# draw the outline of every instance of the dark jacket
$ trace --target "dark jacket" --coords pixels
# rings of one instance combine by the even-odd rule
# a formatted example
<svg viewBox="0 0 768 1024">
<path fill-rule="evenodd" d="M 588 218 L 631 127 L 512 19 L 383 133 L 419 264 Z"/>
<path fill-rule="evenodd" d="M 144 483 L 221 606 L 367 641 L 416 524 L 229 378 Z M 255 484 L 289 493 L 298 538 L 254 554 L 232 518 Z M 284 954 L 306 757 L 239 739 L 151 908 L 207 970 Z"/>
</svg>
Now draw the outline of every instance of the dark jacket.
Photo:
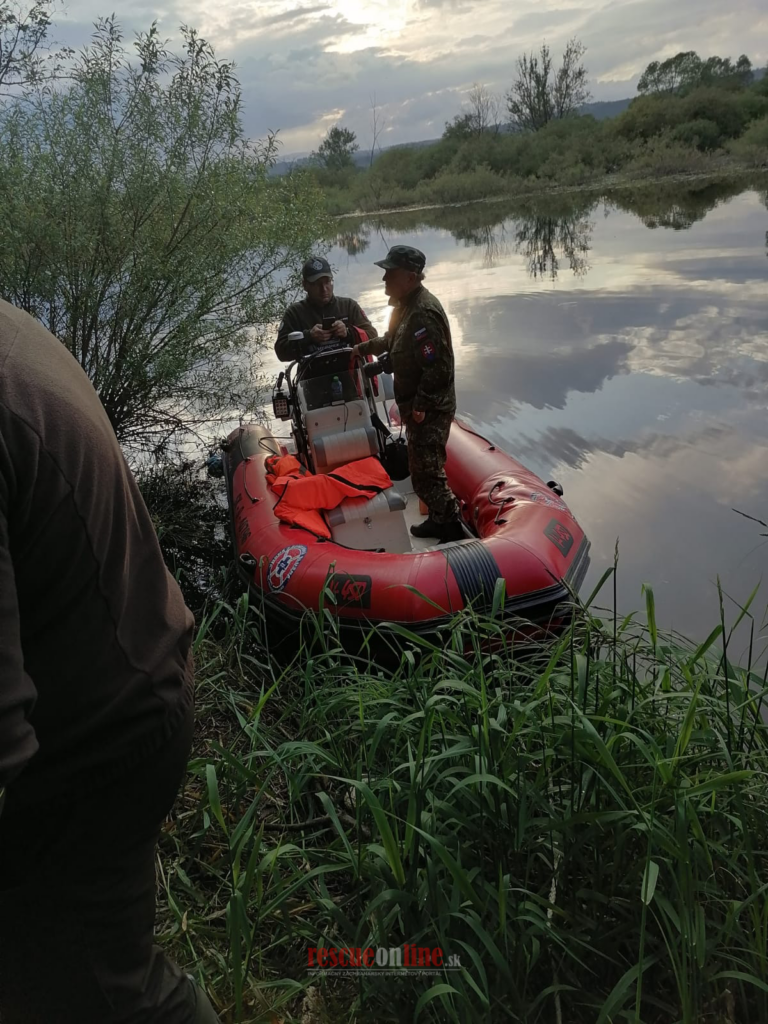
<svg viewBox="0 0 768 1024">
<path fill-rule="evenodd" d="M 349 326 L 362 327 L 369 339 L 377 337 L 377 333 L 358 303 L 349 298 L 335 296 L 326 307 L 313 307 L 308 298 L 289 306 L 279 327 L 275 349 L 276 355 L 281 361 L 288 362 L 296 359 L 307 351 L 306 347 L 288 340 L 288 334 L 298 331 L 302 331 L 306 345 L 311 345 L 310 331 L 318 323 L 322 325 L 323 319 L 332 316 L 336 318 L 348 317 Z M 350 339 L 350 344 L 355 344 L 357 339 Z"/>
<path fill-rule="evenodd" d="M 456 409 L 454 356 L 448 318 L 439 300 L 421 285 L 400 303 L 394 303 L 389 328 L 384 337 L 360 344 L 360 353 L 377 355 L 386 350 L 390 352 L 394 376 L 394 392 L 400 415 L 407 419 L 412 411 L 445 413 L 454 416 Z"/>
<path fill-rule="evenodd" d="M 157 750 L 183 717 L 191 701 L 191 674 L 187 662 L 195 622 L 164 563 L 152 521 L 103 407 L 88 377 L 63 345 L 30 316 L 0 300 L 0 787 L 8 785 L 8 799 L 34 798 L 107 778 L 112 770 Z"/>
</svg>

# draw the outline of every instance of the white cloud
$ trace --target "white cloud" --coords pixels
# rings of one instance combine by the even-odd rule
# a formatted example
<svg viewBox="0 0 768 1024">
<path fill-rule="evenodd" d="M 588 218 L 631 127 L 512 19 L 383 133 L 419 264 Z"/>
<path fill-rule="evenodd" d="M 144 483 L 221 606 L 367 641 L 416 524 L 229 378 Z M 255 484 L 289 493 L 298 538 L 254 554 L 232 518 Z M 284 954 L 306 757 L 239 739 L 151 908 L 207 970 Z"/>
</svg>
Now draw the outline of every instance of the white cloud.
<svg viewBox="0 0 768 1024">
<path fill-rule="evenodd" d="M 178 0 L 165 4 L 144 1 L 121 18 L 127 38 L 157 19 L 165 36 L 177 36 L 179 24 L 189 24 L 214 43 L 220 56 L 236 60 L 243 85 L 246 129 L 256 137 L 270 129 L 280 129 L 288 150 L 314 149 L 333 115 L 339 110 L 364 144 L 369 133 L 369 97 L 374 91 L 389 123 L 388 144 L 436 136 L 461 106 L 461 92 L 478 80 L 501 92 L 509 84 L 517 56 L 546 40 L 557 54 L 570 36 L 578 35 L 588 47 L 587 59 L 594 97 L 607 99 L 631 94 L 638 75 L 649 61 L 685 49 L 734 56 L 746 51 L 757 64 L 768 62 L 768 9 L 763 0 L 741 0 L 724 8 L 720 0 L 612 0 L 521 0 L 513 5 L 506 0 L 282 0 L 217 5 L 197 0 Z M 93 0 L 74 0 L 56 26 L 56 37 L 74 46 L 86 41 L 100 10 Z"/>
</svg>

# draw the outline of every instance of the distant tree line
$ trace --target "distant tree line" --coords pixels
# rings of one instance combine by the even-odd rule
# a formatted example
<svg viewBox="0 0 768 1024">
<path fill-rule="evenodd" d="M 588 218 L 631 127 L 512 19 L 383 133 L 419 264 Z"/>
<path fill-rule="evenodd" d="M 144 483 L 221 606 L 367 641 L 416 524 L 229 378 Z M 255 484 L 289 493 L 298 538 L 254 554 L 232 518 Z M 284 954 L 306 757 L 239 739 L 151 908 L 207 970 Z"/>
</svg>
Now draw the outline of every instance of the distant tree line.
<svg viewBox="0 0 768 1024">
<path fill-rule="evenodd" d="M 366 171 L 355 167 L 356 134 L 338 124 L 329 130 L 315 157 L 315 175 L 333 212 L 426 202 L 458 202 L 478 197 L 530 190 L 551 184 L 578 185 L 623 172 L 642 175 L 658 175 L 747 165 L 756 168 L 768 166 L 768 75 L 756 82 L 750 58 L 743 54 L 735 60 L 685 51 L 662 62 L 652 61 L 639 78 L 638 95 L 621 115 L 601 122 L 581 111 L 590 98 L 584 46 L 578 39 L 571 39 L 557 63 L 547 45 L 518 59 L 512 83 L 503 97 L 477 82 L 467 93 L 463 109 L 447 122 L 441 139 L 432 145 L 391 149 L 373 155 Z"/>
<path fill-rule="evenodd" d="M 682 52 L 660 63 L 656 61 L 651 62 L 643 73 L 638 83 L 638 92 L 642 95 L 665 93 L 685 94 L 696 88 L 715 86 L 736 89 L 742 88 L 752 83 L 753 77 L 752 63 L 746 55 L 741 55 L 734 65 L 729 58 L 713 56 L 704 60 L 693 51 Z"/>
</svg>

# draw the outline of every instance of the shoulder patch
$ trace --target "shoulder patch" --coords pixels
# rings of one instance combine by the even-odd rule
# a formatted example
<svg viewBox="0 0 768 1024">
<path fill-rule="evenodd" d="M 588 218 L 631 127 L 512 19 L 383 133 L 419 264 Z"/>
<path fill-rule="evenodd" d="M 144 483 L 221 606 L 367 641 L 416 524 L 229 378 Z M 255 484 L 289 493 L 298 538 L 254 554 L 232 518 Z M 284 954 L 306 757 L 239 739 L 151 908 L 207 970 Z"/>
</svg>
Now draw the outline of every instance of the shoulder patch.
<svg viewBox="0 0 768 1024">
<path fill-rule="evenodd" d="M 418 340 L 421 340 L 427 337 L 427 330 L 425 327 L 421 327 L 414 333 L 414 337 Z"/>
<path fill-rule="evenodd" d="M 436 354 L 435 349 L 431 342 L 426 341 L 421 347 L 421 353 L 424 359 L 428 362 L 434 361 Z"/>
</svg>

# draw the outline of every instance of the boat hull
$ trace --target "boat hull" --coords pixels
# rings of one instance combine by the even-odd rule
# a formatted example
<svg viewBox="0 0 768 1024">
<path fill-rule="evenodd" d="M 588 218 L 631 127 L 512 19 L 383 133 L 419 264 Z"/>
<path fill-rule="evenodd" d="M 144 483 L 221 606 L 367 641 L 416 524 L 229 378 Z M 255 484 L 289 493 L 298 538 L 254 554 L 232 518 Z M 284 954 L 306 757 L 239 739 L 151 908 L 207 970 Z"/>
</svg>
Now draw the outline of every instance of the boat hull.
<svg viewBox="0 0 768 1024">
<path fill-rule="evenodd" d="M 507 624 L 511 639 L 535 639 L 563 628 L 574 593 L 578 593 L 589 563 L 589 541 L 564 500 L 531 471 L 458 420 L 453 423 L 447 447 L 446 474 L 459 501 L 465 522 L 478 538 L 413 552 L 393 553 L 350 549 L 280 522 L 272 512 L 277 496 L 269 489 L 264 462 L 270 455 L 285 453 L 268 430 L 255 424 L 235 429 L 224 442 L 223 459 L 230 512 L 230 523 L 238 570 L 251 592 L 251 600 L 262 609 L 272 638 L 279 641 L 300 629 L 308 612 L 327 609 L 337 622 L 339 639 L 345 647 L 366 643 L 389 632 L 388 645 L 400 626 L 425 639 L 436 638 L 457 613 L 469 608 L 483 616 L 492 612 Z"/>
</svg>

